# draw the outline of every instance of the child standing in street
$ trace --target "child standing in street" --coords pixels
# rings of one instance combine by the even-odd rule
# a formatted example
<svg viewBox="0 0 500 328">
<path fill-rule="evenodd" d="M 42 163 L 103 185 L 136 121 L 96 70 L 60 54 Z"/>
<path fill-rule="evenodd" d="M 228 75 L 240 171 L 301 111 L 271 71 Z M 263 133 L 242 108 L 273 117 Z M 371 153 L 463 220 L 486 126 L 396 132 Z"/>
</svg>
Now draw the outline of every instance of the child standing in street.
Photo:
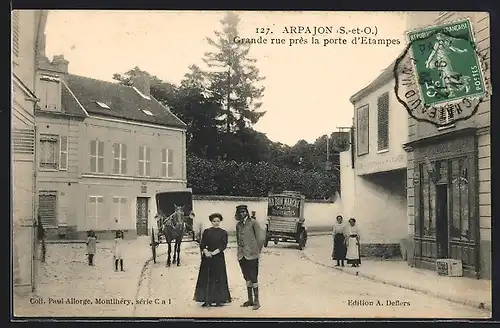
<svg viewBox="0 0 500 328">
<path fill-rule="evenodd" d="M 116 233 L 114 243 L 114 251 L 115 267 L 115 271 L 118 271 L 118 264 L 120 264 L 120 269 L 121 271 L 125 271 L 123 265 L 123 242 L 124 236 L 123 231 L 118 230 Z"/>
<path fill-rule="evenodd" d="M 91 230 L 87 232 L 87 239 L 86 243 L 87 247 L 88 263 L 89 266 L 94 266 L 94 261 L 93 263 L 95 252 L 96 254 L 96 236 L 95 231 Z"/>
</svg>

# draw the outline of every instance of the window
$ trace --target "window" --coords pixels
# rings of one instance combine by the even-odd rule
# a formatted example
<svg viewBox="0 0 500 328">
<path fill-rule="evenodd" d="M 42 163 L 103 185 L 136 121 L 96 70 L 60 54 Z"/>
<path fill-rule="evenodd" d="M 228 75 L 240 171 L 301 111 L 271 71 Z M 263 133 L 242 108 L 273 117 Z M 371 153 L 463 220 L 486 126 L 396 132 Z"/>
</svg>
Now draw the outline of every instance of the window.
<svg viewBox="0 0 500 328">
<path fill-rule="evenodd" d="M 122 175 L 127 173 L 127 146 L 124 144 L 118 143 L 114 143 L 113 146 L 113 173 L 116 174 L 122 174 Z"/>
<path fill-rule="evenodd" d="M 438 113 L 438 121 L 442 126 L 451 125 L 454 117 L 454 107 L 452 106 L 444 106 L 439 108 Z"/>
<path fill-rule="evenodd" d="M 173 177 L 173 150 L 171 149 L 162 149 L 162 164 L 161 177 L 169 178 Z"/>
<path fill-rule="evenodd" d="M 97 140 L 94 140 L 90 141 L 90 171 L 93 173 L 104 173 L 104 142 L 102 141 Z"/>
<path fill-rule="evenodd" d="M 389 146 L 388 142 L 389 142 L 388 138 L 389 130 L 389 93 L 385 93 L 380 97 L 378 98 L 377 105 L 378 113 L 377 117 L 378 133 L 378 151 L 387 150 Z"/>
<path fill-rule="evenodd" d="M 59 143 L 60 147 L 59 152 L 59 170 L 63 170 L 64 171 L 68 169 L 68 137 L 64 136 L 60 136 L 59 139 Z"/>
<path fill-rule="evenodd" d="M 365 105 L 357 109 L 357 141 L 356 139 L 357 147 L 357 155 L 360 156 L 369 153 L 369 106 Z"/>
<path fill-rule="evenodd" d="M 45 170 L 68 170 L 68 137 L 64 136 L 60 136 L 47 134 L 41 134 L 40 137 L 39 165 L 40 169 Z"/>
<path fill-rule="evenodd" d="M 140 146 L 139 149 L 139 158 L 138 165 L 139 163 L 138 174 L 140 176 L 150 176 L 151 174 L 151 162 L 150 157 L 151 153 L 150 152 L 150 148 L 149 148 L 145 146 Z"/>
<path fill-rule="evenodd" d="M 39 90 L 37 94 L 40 99 L 40 107 L 42 110 L 59 111 L 61 98 L 60 91 L 60 81 L 57 76 L 43 75 L 40 78 L 40 85 Z"/>
<path fill-rule="evenodd" d="M 127 205 L 127 198 L 123 197 L 113 197 L 113 206 L 114 222 L 118 224 L 122 222 L 126 222 L 127 219 L 129 214 L 129 209 Z"/>
<path fill-rule="evenodd" d="M 18 58 L 19 52 L 19 12 L 20 11 L 16 10 L 12 12 L 12 47 L 13 55 Z"/>
<path fill-rule="evenodd" d="M 53 191 L 39 191 L 38 213 L 41 218 L 42 224 L 44 228 L 51 227 L 57 227 L 57 192 Z"/>
<path fill-rule="evenodd" d="M 110 109 L 110 108 L 107 104 L 97 101 L 95 102 L 102 108 L 106 109 Z"/>
<path fill-rule="evenodd" d="M 102 196 L 89 196 L 88 198 L 87 219 L 87 223 L 86 225 L 87 229 L 97 229 L 98 227 L 99 220 L 102 214 L 104 199 Z"/>
</svg>

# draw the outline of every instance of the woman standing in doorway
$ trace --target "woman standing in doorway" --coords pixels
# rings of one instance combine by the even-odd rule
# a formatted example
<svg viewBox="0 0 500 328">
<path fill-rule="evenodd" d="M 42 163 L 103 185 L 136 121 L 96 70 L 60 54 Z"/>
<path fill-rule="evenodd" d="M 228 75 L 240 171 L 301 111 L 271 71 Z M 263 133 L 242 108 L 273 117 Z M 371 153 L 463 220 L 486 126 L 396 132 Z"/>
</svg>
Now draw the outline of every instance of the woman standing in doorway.
<svg viewBox="0 0 500 328">
<path fill-rule="evenodd" d="M 354 218 L 350 218 L 349 221 L 348 233 L 347 246 L 347 252 L 346 257 L 348 265 L 349 263 L 353 267 L 357 267 L 361 264 L 360 255 L 360 236 L 358 227 Z"/>
<path fill-rule="evenodd" d="M 334 224 L 333 231 L 333 244 L 332 259 L 337 261 L 336 266 L 340 266 L 345 267 L 344 262 L 346 255 L 346 235 L 347 233 L 345 224 L 343 222 L 343 218 L 340 214 L 336 218 L 337 222 Z"/>
<path fill-rule="evenodd" d="M 217 213 L 213 213 L 209 217 L 213 227 L 205 229 L 201 238 L 200 246 L 201 254 L 201 263 L 197 282 L 194 295 L 194 300 L 198 302 L 203 302 L 202 307 L 213 306 L 222 306 L 222 304 L 231 302 L 231 298 L 228 285 L 228 280 L 224 252 L 227 246 L 228 240 L 228 235 L 226 231 L 219 226 L 223 218 L 221 214 Z"/>
</svg>

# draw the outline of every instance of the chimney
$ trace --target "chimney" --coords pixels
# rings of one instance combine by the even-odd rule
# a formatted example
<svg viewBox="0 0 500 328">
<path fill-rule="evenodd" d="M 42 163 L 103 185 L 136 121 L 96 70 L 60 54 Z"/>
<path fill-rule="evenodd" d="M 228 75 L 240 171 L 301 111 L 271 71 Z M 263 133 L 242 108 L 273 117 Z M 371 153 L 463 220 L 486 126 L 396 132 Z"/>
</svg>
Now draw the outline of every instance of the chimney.
<svg viewBox="0 0 500 328">
<path fill-rule="evenodd" d="M 132 83 L 132 87 L 133 86 L 139 90 L 144 96 L 149 97 L 150 95 L 150 77 L 144 72 L 135 72 L 135 74 L 131 76 Z"/>
<path fill-rule="evenodd" d="M 64 58 L 64 55 L 54 55 L 53 59 L 51 64 L 61 72 L 61 73 L 68 74 L 68 69 L 69 61 Z"/>
</svg>

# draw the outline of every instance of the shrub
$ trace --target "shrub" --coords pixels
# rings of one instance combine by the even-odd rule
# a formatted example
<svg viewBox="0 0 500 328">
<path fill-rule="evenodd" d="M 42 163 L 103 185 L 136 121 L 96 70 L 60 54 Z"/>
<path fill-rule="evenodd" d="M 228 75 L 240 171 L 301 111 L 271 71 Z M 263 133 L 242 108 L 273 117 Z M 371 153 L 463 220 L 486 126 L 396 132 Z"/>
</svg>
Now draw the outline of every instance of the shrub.
<svg viewBox="0 0 500 328">
<path fill-rule="evenodd" d="M 219 159 L 211 160 L 188 154 L 187 161 L 187 172 L 188 186 L 193 189 L 193 193 L 201 195 L 213 195 L 259 197 L 265 197 L 270 192 L 280 192 L 284 190 L 296 190 L 302 192 L 309 199 L 326 199 L 334 195 L 339 185 L 336 177 L 329 172 L 307 171 L 278 166 L 265 162 L 254 163 L 230 161 Z"/>
</svg>

